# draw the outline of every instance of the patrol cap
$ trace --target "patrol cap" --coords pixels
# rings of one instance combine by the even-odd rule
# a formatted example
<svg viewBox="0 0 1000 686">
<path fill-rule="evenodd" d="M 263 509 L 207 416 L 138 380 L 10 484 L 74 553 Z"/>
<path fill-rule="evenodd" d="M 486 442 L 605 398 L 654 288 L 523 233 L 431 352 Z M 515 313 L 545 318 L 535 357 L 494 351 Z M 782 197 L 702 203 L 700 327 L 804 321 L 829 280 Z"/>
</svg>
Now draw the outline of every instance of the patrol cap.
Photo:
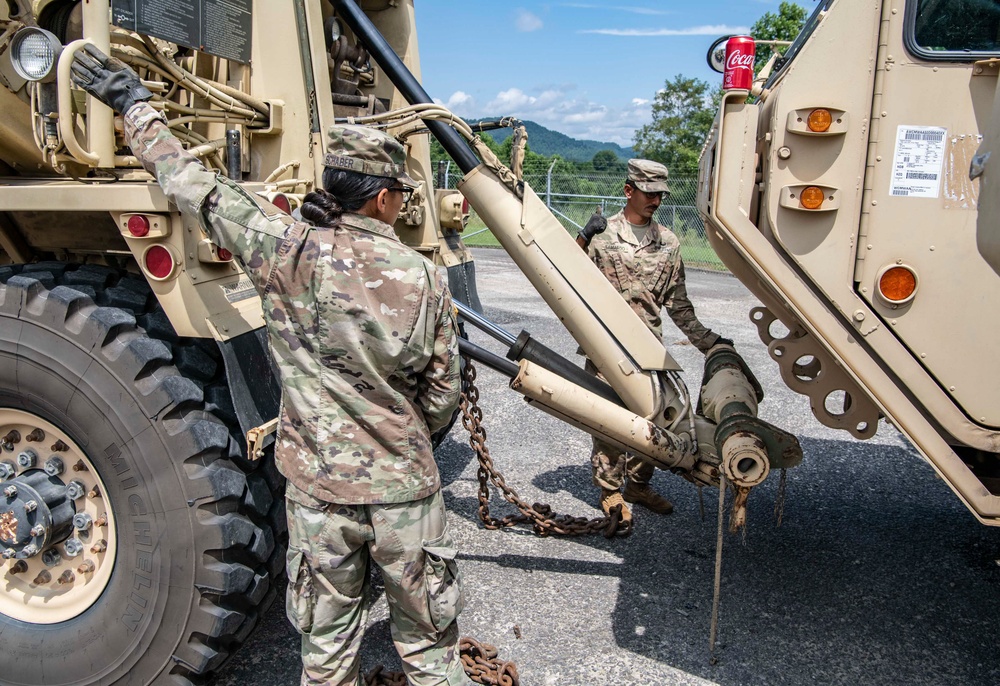
<svg viewBox="0 0 1000 686">
<path fill-rule="evenodd" d="M 649 193 L 670 192 L 667 182 L 668 176 L 668 170 L 666 166 L 660 163 L 643 159 L 629 159 L 627 167 L 627 179 L 633 183 L 639 190 Z"/>
<path fill-rule="evenodd" d="M 404 147 L 394 138 L 382 131 L 368 127 L 357 125 L 332 125 L 328 133 L 329 141 L 323 163 L 326 167 L 356 172 L 373 176 L 396 179 L 406 186 L 416 188 L 419 184 L 406 174 L 405 167 L 406 155 Z"/>
</svg>

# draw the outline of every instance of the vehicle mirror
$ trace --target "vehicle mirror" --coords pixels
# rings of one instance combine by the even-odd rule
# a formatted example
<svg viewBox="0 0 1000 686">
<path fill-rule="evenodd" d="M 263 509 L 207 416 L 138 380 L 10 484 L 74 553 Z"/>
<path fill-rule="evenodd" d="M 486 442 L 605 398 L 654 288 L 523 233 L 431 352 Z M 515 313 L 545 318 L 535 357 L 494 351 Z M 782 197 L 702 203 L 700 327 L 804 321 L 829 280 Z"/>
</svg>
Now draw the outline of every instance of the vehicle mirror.
<svg viewBox="0 0 1000 686">
<path fill-rule="evenodd" d="M 726 43 L 732 35 L 725 35 L 713 42 L 707 53 L 707 62 L 711 69 L 719 73 L 724 73 L 725 67 L 725 59 Z"/>
</svg>

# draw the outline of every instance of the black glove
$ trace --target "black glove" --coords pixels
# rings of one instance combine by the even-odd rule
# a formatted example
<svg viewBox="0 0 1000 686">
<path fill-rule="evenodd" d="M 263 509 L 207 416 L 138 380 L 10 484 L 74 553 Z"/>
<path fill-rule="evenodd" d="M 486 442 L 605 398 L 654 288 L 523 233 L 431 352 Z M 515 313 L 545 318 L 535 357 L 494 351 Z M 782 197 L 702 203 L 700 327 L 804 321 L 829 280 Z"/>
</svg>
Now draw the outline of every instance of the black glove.
<svg viewBox="0 0 1000 686">
<path fill-rule="evenodd" d="M 578 237 L 583 237 L 588 245 L 597 234 L 604 232 L 607 226 L 607 220 L 599 213 L 594 213 L 586 224 L 578 233 Z"/>
<path fill-rule="evenodd" d="M 142 84 L 137 74 L 127 65 L 119 59 L 108 56 L 92 45 L 89 44 L 75 54 L 71 70 L 72 81 L 87 92 L 119 113 L 124 113 L 136 103 L 149 100 L 153 97 L 152 93 Z"/>
</svg>

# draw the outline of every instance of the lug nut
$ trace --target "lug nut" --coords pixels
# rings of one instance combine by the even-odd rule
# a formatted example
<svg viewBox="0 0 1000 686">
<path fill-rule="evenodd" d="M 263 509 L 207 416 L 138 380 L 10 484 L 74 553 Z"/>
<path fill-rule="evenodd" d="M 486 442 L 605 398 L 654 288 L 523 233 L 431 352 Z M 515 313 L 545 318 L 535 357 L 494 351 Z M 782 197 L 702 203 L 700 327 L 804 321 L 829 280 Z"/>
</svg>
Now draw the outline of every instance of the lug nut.
<svg viewBox="0 0 1000 686">
<path fill-rule="evenodd" d="M 27 571 L 28 567 L 27 563 L 23 560 L 18 560 L 10 567 L 9 573 L 13 575 L 20 574 Z"/>
<path fill-rule="evenodd" d="M 57 476 L 64 471 L 64 463 L 62 459 L 56 455 L 52 455 L 45 463 L 43 469 L 46 474 L 50 476 Z"/>
<path fill-rule="evenodd" d="M 22 468 L 27 469 L 34 467 L 37 458 L 37 454 L 35 451 L 28 449 L 19 453 L 17 457 L 17 462 Z"/>
<path fill-rule="evenodd" d="M 88 574 L 94 572 L 96 568 L 96 566 L 93 561 L 86 560 L 77 568 L 77 572 L 81 574 Z"/>
<path fill-rule="evenodd" d="M 74 557 L 82 553 L 84 549 L 84 545 L 78 538 L 70 538 L 65 541 L 64 545 L 64 549 L 68 557 Z"/>
<path fill-rule="evenodd" d="M 53 567 L 61 563 L 62 558 L 58 551 L 54 548 L 50 548 L 43 552 L 41 560 L 47 567 Z"/>
<path fill-rule="evenodd" d="M 0 555 L 6 560 L 14 558 L 16 554 L 16 550 L 12 548 L 5 548 Z"/>
<path fill-rule="evenodd" d="M 17 489 L 15 485 L 11 485 L 6 487 L 3 492 L 6 497 L 11 499 L 17 497 Z"/>
<path fill-rule="evenodd" d="M 19 432 L 15 429 L 11 429 L 2 439 L 2 443 L 7 444 L 12 444 L 20 442 L 21 437 Z"/>
<path fill-rule="evenodd" d="M 74 582 L 76 578 L 74 573 L 70 570 L 65 570 L 62 574 L 58 579 L 57 582 L 61 585 L 69 584 Z"/>
<path fill-rule="evenodd" d="M 95 498 L 101 497 L 101 492 L 99 486 L 95 485 L 87 494 L 88 498 L 93 499 L 97 499 Z"/>
<path fill-rule="evenodd" d="M 98 527 L 102 527 L 106 526 L 108 522 L 108 518 L 107 513 L 103 513 L 94 521 L 94 525 Z"/>
<path fill-rule="evenodd" d="M 84 496 L 85 490 L 84 484 L 81 481 L 75 480 L 69 483 L 66 488 L 66 496 L 72 500 L 76 500 Z"/>
<path fill-rule="evenodd" d="M 86 465 L 82 459 L 80 459 L 73 465 L 72 469 L 74 472 L 89 471 Z"/>
<path fill-rule="evenodd" d="M 0 462 L 0 481 L 4 481 L 13 477 L 16 475 L 16 469 L 13 462 L 9 461 Z"/>
<path fill-rule="evenodd" d="M 30 433 L 26 437 L 26 441 L 31 442 L 39 442 L 44 440 L 45 436 L 44 431 L 39 428 L 36 428 Z"/>
<path fill-rule="evenodd" d="M 14 444 L 12 443 L 0 440 L 0 451 L 5 450 L 9 452 L 13 452 L 14 448 Z"/>
<path fill-rule="evenodd" d="M 34 544 L 29 544 L 22 549 L 22 553 L 23 557 L 32 557 L 39 553 L 39 548 Z"/>
<path fill-rule="evenodd" d="M 76 530 L 82 532 L 87 531 L 93 523 L 91 515 L 85 512 L 74 514 L 73 521 L 73 525 Z"/>
<path fill-rule="evenodd" d="M 41 585 L 49 583 L 51 580 L 51 573 L 47 570 L 42 570 L 35 578 L 32 583 L 36 585 Z"/>
<path fill-rule="evenodd" d="M 24 503 L 24 510 L 29 513 L 35 511 L 37 508 L 37 502 L 34 500 L 29 500 Z"/>
<path fill-rule="evenodd" d="M 90 548 L 90 552 L 94 554 L 98 554 L 104 552 L 107 548 L 107 541 L 104 539 L 100 539 Z"/>
<path fill-rule="evenodd" d="M 45 535 L 47 528 L 42 524 L 36 524 L 30 531 L 31 536 L 36 537 L 40 537 Z"/>
<path fill-rule="evenodd" d="M 64 452 L 69 449 L 67 445 L 62 440 L 58 440 L 49 448 L 55 452 Z"/>
</svg>

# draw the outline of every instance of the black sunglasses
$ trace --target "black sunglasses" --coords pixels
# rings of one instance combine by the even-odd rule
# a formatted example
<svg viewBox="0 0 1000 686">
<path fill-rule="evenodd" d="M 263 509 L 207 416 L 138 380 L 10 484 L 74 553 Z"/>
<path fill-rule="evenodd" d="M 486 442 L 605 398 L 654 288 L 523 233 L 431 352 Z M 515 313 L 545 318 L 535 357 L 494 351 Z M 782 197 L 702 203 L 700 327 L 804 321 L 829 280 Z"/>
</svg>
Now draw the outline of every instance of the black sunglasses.
<svg viewBox="0 0 1000 686">
<path fill-rule="evenodd" d="M 630 182 L 626 184 L 634 190 L 639 192 L 649 198 L 658 197 L 661 201 L 665 199 L 670 196 L 670 191 L 654 192 L 646 192 L 639 188 L 634 184 Z"/>
<path fill-rule="evenodd" d="M 409 202 L 413 194 L 413 189 L 406 187 L 389 187 L 387 190 L 401 193 L 404 204 L 405 203 Z"/>
</svg>

